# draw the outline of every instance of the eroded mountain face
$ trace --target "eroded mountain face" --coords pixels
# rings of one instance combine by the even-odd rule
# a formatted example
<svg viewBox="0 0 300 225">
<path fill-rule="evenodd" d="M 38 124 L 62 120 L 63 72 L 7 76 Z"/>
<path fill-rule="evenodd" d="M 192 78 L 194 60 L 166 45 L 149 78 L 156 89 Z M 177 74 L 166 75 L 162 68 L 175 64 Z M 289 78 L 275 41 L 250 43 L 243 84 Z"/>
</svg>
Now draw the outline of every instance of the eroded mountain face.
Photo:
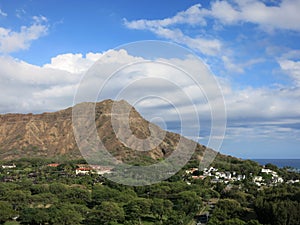
<svg viewBox="0 0 300 225">
<path fill-rule="evenodd" d="M 127 102 L 123 101 L 115 102 L 111 100 L 107 100 L 97 103 L 81 103 L 83 107 L 92 105 L 95 110 L 95 116 L 94 120 L 98 135 L 105 147 L 116 159 L 124 161 L 147 160 L 157 160 L 169 156 L 176 148 L 181 137 L 180 135 L 173 133 L 164 131 L 155 125 L 147 121 L 132 107 Z M 71 158 L 78 158 L 82 157 L 75 139 L 72 120 L 72 108 L 68 108 L 54 113 L 32 114 L 12 114 L 0 115 L 0 159 L 7 160 L 24 157 L 55 157 L 64 155 Z M 165 135 L 159 145 L 156 145 L 148 151 L 137 151 L 135 150 L 144 146 L 138 146 L 135 141 L 136 139 L 145 140 L 151 136 L 151 126 L 156 133 Z M 129 119 L 122 124 L 122 117 L 119 117 L 119 126 L 117 130 L 113 128 L 111 115 L 113 104 L 117 104 L 120 111 L 124 109 L 130 110 Z M 197 151 L 201 156 L 205 147 L 196 143 Z M 122 142 L 119 138 L 120 135 L 126 139 L 126 143 Z M 129 126 L 125 126 L 127 122 L 129 122 Z"/>
</svg>

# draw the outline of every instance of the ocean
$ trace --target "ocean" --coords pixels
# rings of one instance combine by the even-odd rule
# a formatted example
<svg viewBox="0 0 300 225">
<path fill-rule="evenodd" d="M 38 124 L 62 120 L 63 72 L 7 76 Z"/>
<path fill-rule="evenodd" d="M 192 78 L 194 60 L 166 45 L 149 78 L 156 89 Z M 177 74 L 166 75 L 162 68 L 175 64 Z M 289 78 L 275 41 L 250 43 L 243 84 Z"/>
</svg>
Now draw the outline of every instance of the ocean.
<svg viewBox="0 0 300 225">
<path fill-rule="evenodd" d="M 300 159 L 250 159 L 257 162 L 261 165 L 266 165 L 264 164 L 270 163 L 274 165 L 275 165 L 280 168 L 287 167 L 287 166 L 292 167 L 298 170 L 300 170 Z"/>
</svg>

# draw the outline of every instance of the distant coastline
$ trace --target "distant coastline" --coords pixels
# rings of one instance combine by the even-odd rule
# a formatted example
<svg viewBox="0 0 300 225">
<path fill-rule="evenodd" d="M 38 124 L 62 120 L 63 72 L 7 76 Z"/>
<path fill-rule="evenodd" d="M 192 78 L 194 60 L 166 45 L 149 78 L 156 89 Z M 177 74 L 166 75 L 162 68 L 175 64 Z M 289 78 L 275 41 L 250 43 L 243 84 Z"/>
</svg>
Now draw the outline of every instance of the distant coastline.
<svg viewBox="0 0 300 225">
<path fill-rule="evenodd" d="M 265 165 L 269 163 L 275 165 L 280 168 L 287 167 L 291 167 L 297 169 L 299 172 L 300 168 L 300 159 L 250 159 L 257 162 L 261 165 Z"/>
</svg>

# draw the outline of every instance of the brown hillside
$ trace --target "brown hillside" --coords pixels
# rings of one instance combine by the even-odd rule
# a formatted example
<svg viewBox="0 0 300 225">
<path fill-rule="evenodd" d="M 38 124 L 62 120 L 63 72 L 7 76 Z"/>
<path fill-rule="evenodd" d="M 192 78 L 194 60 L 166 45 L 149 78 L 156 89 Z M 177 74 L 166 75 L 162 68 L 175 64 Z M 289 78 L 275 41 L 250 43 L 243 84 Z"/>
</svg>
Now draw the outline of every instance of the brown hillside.
<svg viewBox="0 0 300 225">
<path fill-rule="evenodd" d="M 75 140 L 73 131 L 72 120 L 72 108 L 68 108 L 54 113 L 32 114 L 12 114 L 0 115 L 0 159 L 7 160 L 24 157 L 48 157 L 67 156 L 71 158 L 78 158 L 82 157 Z M 163 141 L 156 147 L 149 151 L 135 151 L 124 144 L 117 138 L 111 123 L 111 112 L 114 101 L 110 100 L 106 100 L 95 104 L 95 122 L 97 129 L 98 135 L 108 150 L 112 154 L 118 159 L 124 161 L 131 161 L 139 159 L 148 161 L 161 159 L 169 155 L 176 147 L 181 136 L 167 131 Z M 131 108 L 129 120 L 130 128 L 136 138 L 144 139 L 150 136 L 150 123 L 143 118 L 134 108 Z M 122 108 L 131 107 L 128 103 L 124 101 L 117 102 L 120 106 L 120 112 Z M 197 144 L 198 155 L 201 155 L 205 147 Z M 152 124 L 155 128 L 156 132 L 166 132 Z M 129 135 L 126 143 L 134 142 Z M 126 132 L 121 126 L 118 132 Z M 95 103 L 80 103 L 90 105 Z"/>
</svg>

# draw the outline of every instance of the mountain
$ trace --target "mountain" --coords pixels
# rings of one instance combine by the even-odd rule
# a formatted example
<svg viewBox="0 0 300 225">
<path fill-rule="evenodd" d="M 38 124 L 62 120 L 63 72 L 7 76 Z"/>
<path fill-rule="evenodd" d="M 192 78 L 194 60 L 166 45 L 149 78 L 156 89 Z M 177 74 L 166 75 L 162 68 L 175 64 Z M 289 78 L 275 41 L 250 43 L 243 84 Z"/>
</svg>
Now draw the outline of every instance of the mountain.
<svg viewBox="0 0 300 225">
<path fill-rule="evenodd" d="M 95 117 L 94 123 L 99 137 L 106 148 L 116 159 L 129 162 L 132 161 L 154 161 L 165 158 L 171 154 L 182 140 L 186 143 L 193 143 L 199 158 L 203 153 L 206 147 L 189 140 L 175 133 L 164 131 L 155 125 L 147 121 L 130 105 L 125 101 L 120 101 L 106 100 L 98 103 L 82 103 L 73 107 L 80 107 L 80 109 L 93 108 Z M 25 157 L 44 157 L 51 158 L 64 156 L 73 159 L 82 157 L 76 142 L 74 133 L 72 117 L 73 108 L 69 108 L 57 112 L 38 114 L 10 114 L 0 115 L 0 160 L 8 160 Z M 151 136 L 151 130 L 159 134 L 165 134 L 163 141 L 159 142 L 160 144 L 152 148 L 148 151 L 136 151 L 132 149 L 142 147 L 134 142 L 135 138 L 141 140 L 145 140 Z M 118 138 L 113 127 L 111 114 L 114 104 L 118 108 L 121 117 L 123 110 L 130 110 L 129 117 L 130 130 L 133 135 L 127 135 L 128 131 L 125 126 L 126 118 L 118 124 Z M 120 135 L 126 139 L 126 144 L 118 139 Z M 131 148 L 127 146 L 128 142 Z"/>
</svg>

